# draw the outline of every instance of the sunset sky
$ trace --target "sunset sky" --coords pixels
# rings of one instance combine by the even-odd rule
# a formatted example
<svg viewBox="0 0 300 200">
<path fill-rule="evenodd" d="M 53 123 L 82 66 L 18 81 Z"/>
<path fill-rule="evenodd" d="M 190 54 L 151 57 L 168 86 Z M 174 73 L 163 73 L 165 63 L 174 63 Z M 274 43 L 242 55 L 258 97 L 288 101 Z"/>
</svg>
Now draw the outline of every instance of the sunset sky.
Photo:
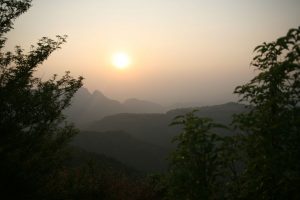
<svg viewBox="0 0 300 200">
<path fill-rule="evenodd" d="M 41 37 L 46 36 L 53 38 L 57 35 L 68 35 L 67 43 L 63 45 L 61 50 L 53 53 L 40 69 L 37 75 L 47 78 L 56 73 L 60 75 L 65 71 L 69 70 L 73 76 L 81 75 L 85 77 L 84 84 L 91 92 L 96 89 L 101 91 L 108 97 L 122 101 L 131 97 L 158 102 L 165 105 L 182 102 L 198 102 L 204 104 L 222 103 L 236 99 L 232 93 L 235 87 L 248 81 L 254 74 L 254 69 L 250 67 L 254 47 L 265 41 L 272 41 L 285 34 L 291 28 L 300 26 L 300 0 L 294 0 L 33 0 L 33 5 L 28 12 L 20 16 L 15 22 L 14 29 L 8 34 L 7 50 L 18 44 L 27 49 Z M 128 67 L 116 67 L 112 59 L 118 53 L 128 55 Z"/>
</svg>

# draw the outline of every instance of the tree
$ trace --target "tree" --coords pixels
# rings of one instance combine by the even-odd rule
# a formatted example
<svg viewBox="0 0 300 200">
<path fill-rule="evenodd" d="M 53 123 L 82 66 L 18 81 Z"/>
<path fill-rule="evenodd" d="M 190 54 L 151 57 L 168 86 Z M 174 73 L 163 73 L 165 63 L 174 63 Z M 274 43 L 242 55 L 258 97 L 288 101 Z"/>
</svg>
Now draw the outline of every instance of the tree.
<svg viewBox="0 0 300 200">
<path fill-rule="evenodd" d="M 76 129 L 65 121 L 62 111 L 70 105 L 70 101 L 75 92 L 82 86 L 82 76 L 77 79 L 72 78 L 68 72 L 59 80 L 55 74 L 50 80 L 42 81 L 40 78 L 34 77 L 34 73 L 37 69 L 48 57 L 52 52 L 58 49 L 65 42 L 66 36 L 57 36 L 57 41 L 44 37 L 39 40 L 36 46 L 32 46 L 30 51 L 26 54 L 21 47 L 16 47 L 15 52 L 4 52 L 4 47 L 6 39 L 4 35 L 12 28 L 13 22 L 18 16 L 28 10 L 31 4 L 31 0 L 1 0 L 0 5 L 0 103 L 0 181 L 1 195 L 7 194 L 12 199 L 19 197 L 21 199 L 43 199 L 47 192 L 47 187 L 51 187 L 48 180 L 53 179 L 61 167 L 65 157 L 65 148 L 67 143 L 73 135 L 77 133 Z"/>
<path fill-rule="evenodd" d="M 32 0 L 24 0 L 20 1 L 14 0 L 0 0 L 0 17 L 1 15 L 0 22 L 0 49 L 2 49 L 5 43 L 6 39 L 4 36 L 5 33 L 12 29 L 13 21 L 16 18 L 20 15 L 28 10 L 31 4 L 30 4 Z"/>
<path fill-rule="evenodd" d="M 246 102 L 249 111 L 235 116 L 232 124 L 236 129 L 232 136 L 223 137 L 211 132 L 212 128 L 222 127 L 211 120 L 197 117 L 193 113 L 189 113 L 185 116 L 178 116 L 173 123 L 183 125 L 183 132 L 176 137 L 177 147 L 171 156 L 170 163 L 170 169 L 167 174 L 166 183 L 170 199 L 273 199 L 300 199 L 299 186 L 300 182 L 300 63 L 300 28 L 288 31 L 287 35 L 271 43 L 265 43 L 255 48 L 256 55 L 253 60 L 252 64 L 260 73 L 248 83 L 237 87 L 234 92 L 241 96 L 240 102 Z"/>
<path fill-rule="evenodd" d="M 215 199 L 220 198 L 220 190 L 221 184 L 220 178 L 222 175 L 222 171 L 220 159 L 220 147 L 222 140 L 220 136 L 212 132 L 211 129 L 221 128 L 225 128 L 225 126 L 215 123 L 211 119 L 205 118 L 200 118 L 194 115 L 194 111 L 183 116 L 176 117 L 172 124 L 175 125 L 183 125 L 183 132 L 173 139 L 177 143 L 177 147 L 170 157 L 170 168 L 167 177 L 168 191 L 170 199 Z"/>
<path fill-rule="evenodd" d="M 247 133 L 244 147 L 247 157 L 246 167 L 242 177 L 243 183 L 242 187 L 243 191 L 242 197 L 248 199 L 299 199 L 300 171 L 300 109 L 299 105 L 300 95 L 300 27 L 297 29 L 292 29 L 288 31 L 287 35 L 271 43 L 265 43 L 255 48 L 256 55 L 253 60 L 252 65 L 261 72 L 247 84 L 239 86 L 235 89 L 235 93 L 241 96 L 240 101 L 248 103 L 250 111 L 236 116 L 234 123 L 236 127 Z"/>
</svg>

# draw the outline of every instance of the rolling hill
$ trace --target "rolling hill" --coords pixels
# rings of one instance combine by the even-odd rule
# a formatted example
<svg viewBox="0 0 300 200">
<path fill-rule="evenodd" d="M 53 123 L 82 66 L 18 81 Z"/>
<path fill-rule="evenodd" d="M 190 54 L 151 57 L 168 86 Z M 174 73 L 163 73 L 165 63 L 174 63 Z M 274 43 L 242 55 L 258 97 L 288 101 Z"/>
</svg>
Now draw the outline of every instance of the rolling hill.
<svg viewBox="0 0 300 200">
<path fill-rule="evenodd" d="M 86 130 L 97 131 L 103 132 L 104 131 L 117 131 L 121 130 L 131 134 L 134 137 L 146 142 L 157 145 L 162 147 L 171 148 L 172 146 L 171 141 L 174 136 L 180 132 L 180 126 L 168 126 L 177 115 L 183 115 L 195 109 L 195 108 L 183 108 L 181 109 L 172 110 L 166 113 L 156 114 L 138 114 L 126 113 L 107 116 L 100 120 L 96 121 L 85 127 Z M 229 125 L 232 120 L 232 115 L 238 113 L 245 111 L 244 105 L 235 103 L 229 103 L 220 105 L 196 108 L 199 110 L 196 114 L 201 117 L 208 117 L 213 119 L 217 122 L 221 123 L 225 125 Z M 221 134 L 229 134 L 228 131 L 223 130 Z"/>
<path fill-rule="evenodd" d="M 175 116 L 183 115 L 190 111 L 194 110 L 196 108 L 183 108 L 172 110 L 166 113 L 151 113 L 147 114 L 129 113 L 122 113 L 104 117 L 87 125 L 74 139 L 73 144 L 87 151 L 93 152 L 106 155 L 120 161 L 125 164 L 139 170 L 149 172 L 162 171 L 167 168 L 167 157 L 175 146 L 171 141 L 181 130 L 181 126 L 169 126 Z M 229 103 L 225 104 L 213 106 L 200 107 L 197 116 L 213 118 L 217 122 L 227 125 L 229 125 L 232 119 L 232 115 L 238 113 L 246 111 L 244 105 L 235 103 Z M 218 133 L 223 134 L 233 134 L 227 130 L 218 130 Z"/>
</svg>

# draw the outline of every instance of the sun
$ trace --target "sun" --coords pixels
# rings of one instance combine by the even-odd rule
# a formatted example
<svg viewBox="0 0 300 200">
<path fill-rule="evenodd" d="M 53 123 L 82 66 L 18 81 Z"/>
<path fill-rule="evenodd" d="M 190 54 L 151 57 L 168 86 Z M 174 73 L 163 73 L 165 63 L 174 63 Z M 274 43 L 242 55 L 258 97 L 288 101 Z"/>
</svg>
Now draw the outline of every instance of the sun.
<svg viewBox="0 0 300 200">
<path fill-rule="evenodd" d="M 119 69 L 124 69 L 128 67 L 130 63 L 130 59 L 128 55 L 127 54 L 122 52 L 117 52 L 119 53 L 115 53 L 112 57 L 112 62 L 115 67 Z"/>
</svg>

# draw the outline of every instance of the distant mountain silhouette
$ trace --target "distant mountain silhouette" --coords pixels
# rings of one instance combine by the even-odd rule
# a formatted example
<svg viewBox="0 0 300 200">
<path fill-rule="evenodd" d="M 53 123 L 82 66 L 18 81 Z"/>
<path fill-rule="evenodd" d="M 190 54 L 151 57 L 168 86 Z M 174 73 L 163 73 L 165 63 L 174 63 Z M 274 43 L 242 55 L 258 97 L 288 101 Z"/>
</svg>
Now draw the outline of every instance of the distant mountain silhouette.
<svg viewBox="0 0 300 200">
<path fill-rule="evenodd" d="M 111 115 L 119 113 L 149 113 L 164 112 L 164 108 L 160 105 L 152 102 L 142 100 L 134 99 L 129 99 L 122 103 L 116 100 L 111 99 L 105 96 L 104 94 L 97 90 L 91 94 L 86 88 L 81 88 L 75 95 L 71 103 L 71 106 L 67 109 L 65 113 L 69 120 L 74 123 L 79 127 L 85 124 L 93 121 L 102 119 L 105 116 Z"/>
<path fill-rule="evenodd" d="M 140 140 L 157 145 L 168 148 L 170 147 L 170 140 L 175 134 L 175 133 L 179 131 L 178 127 L 170 126 L 169 125 L 175 115 L 161 114 L 130 114 L 125 113 L 123 114 L 118 114 L 110 116 L 105 117 L 101 120 L 95 122 L 85 128 L 93 131 L 110 131 L 121 130 L 125 131 L 130 134 L 134 137 Z"/>
<path fill-rule="evenodd" d="M 171 141 L 181 131 L 181 127 L 177 126 L 169 126 L 175 116 L 183 115 L 192 110 L 198 109 L 197 116 L 213 118 L 217 122 L 227 125 L 229 125 L 232 120 L 232 115 L 246 111 L 244 105 L 235 103 L 228 103 L 220 105 L 195 108 L 184 108 L 172 110 L 164 114 L 154 113 L 150 114 L 124 113 L 107 116 L 100 120 L 94 121 L 84 128 L 90 131 L 83 131 L 76 136 L 75 137 L 73 144 L 79 146 L 85 150 L 106 155 L 118 160 L 127 165 L 142 171 L 160 171 L 167 168 L 166 159 L 169 154 L 175 146 Z M 223 134 L 231 134 L 231 132 L 224 130 L 218 130 L 218 133 Z"/>
<path fill-rule="evenodd" d="M 118 114 L 105 117 L 102 119 L 94 122 L 84 128 L 93 131 L 110 131 L 121 130 L 125 131 L 130 134 L 134 137 L 146 142 L 161 146 L 167 148 L 172 148 L 171 139 L 180 131 L 180 127 L 176 126 L 168 126 L 177 115 L 183 115 L 195 109 L 199 110 L 196 114 L 202 117 L 208 117 L 213 119 L 217 122 L 227 125 L 229 125 L 232 120 L 232 115 L 238 113 L 245 111 L 244 105 L 235 103 L 229 103 L 220 105 L 195 108 L 184 108 L 172 110 L 164 114 Z M 230 132 L 223 130 L 222 133 L 227 134 Z"/>
<path fill-rule="evenodd" d="M 70 107 L 66 112 L 68 119 L 76 124 L 82 130 L 74 139 L 72 144 L 81 148 L 87 151 L 108 156 L 138 170 L 150 172 L 164 171 L 167 167 L 167 156 L 175 146 L 171 141 L 181 131 L 181 127 L 177 126 L 168 126 L 176 116 L 185 114 L 195 109 L 199 109 L 198 116 L 213 118 L 217 122 L 227 125 L 232 121 L 232 115 L 238 113 L 245 111 L 244 105 L 235 103 L 229 103 L 220 105 L 191 108 L 184 108 L 174 109 L 164 113 L 164 108 L 158 104 L 151 102 L 135 99 L 128 99 L 123 103 L 109 98 L 99 91 L 96 91 L 91 94 L 87 89 L 81 88 L 76 94 Z M 229 131 L 221 130 L 220 134 L 229 134 Z"/>
</svg>

